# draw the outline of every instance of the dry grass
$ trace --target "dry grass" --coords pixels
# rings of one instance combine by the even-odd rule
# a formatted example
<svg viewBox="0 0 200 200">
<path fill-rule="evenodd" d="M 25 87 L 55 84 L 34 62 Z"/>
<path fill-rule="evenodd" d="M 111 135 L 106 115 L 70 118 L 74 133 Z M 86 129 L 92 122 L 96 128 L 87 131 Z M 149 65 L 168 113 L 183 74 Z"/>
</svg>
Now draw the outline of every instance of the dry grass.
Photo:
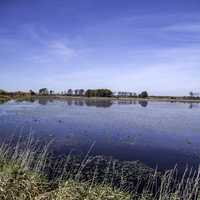
<svg viewBox="0 0 200 200">
<path fill-rule="evenodd" d="M 6 165 L 2 165 L 0 172 L 0 200 L 33 200 L 31 199 L 39 200 L 66 200 L 96 200 L 94 199 L 103 200 L 131 200 L 131 195 L 112 188 L 108 186 L 103 186 L 99 185 L 91 188 L 89 183 L 81 183 L 77 181 L 68 181 L 64 183 L 57 184 L 59 185 L 55 189 L 53 184 L 48 184 L 48 182 L 36 173 L 31 172 L 27 170 L 22 169 L 18 166 Z"/>
<path fill-rule="evenodd" d="M 29 172 L 24 170 L 20 167 L 16 165 L 2 165 L 0 171 L 0 199 L 3 200 L 18 200 L 33 199 L 42 192 L 43 188 L 41 183 L 41 179 L 37 174 Z"/>
<path fill-rule="evenodd" d="M 151 178 L 142 192 L 139 196 L 139 200 L 150 200 L 148 199 L 155 200 L 196 200 L 200 198 L 199 193 L 200 185 L 200 169 L 197 171 L 190 169 L 190 171 L 187 167 L 182 177 L 183 178 L 178 178 L 178 171 L 176 167 L 174 169 L 166 171 L 162 176 L 159 185 L 154 178 Z"/>
<path fill-rule="evenodd" d="M 44 170 L 47 164 L 47 150 L 49 144 L 42 148 L 34 142 L 31 135 L 24 144 L 23 139 L 20 139 L 14 147 L 15 148 L 10 148 L 11 144 L 4 144 L 0 146 L 0 200 L 40 200 L 44 199 L 51 200 L 76 200 L 80 199 L 89 200 L 96 200 L 94 199 L 103 200 L 115 200 L 130 199 L 130 194 L 125 193 L 113 188 L 109 186 L 99 184 L 92 187 L 90 182 L 81 183 L 77 180 L 71 180 L 69 179 L 61 182 L 61 177 L 59 177 L 53 182 L 49 181 L 45 176 Z M 88 153 L 78 168 L 77 174 L 73 177 L 79 177 L 87 162 L 89 151 Z"/>
<path fill-rule="evenodd" d="M 63 199 L 70 200 L 131 200 L 131 195 L 129 194 L 116 189 L 114 189 L 108 186 L 103 186 L 99 185 L 92 188 L 86 183 L 81 183 L 74 181 L 68 181 L 62 186 L 61 186 L 56 190 L 52 192 L 42 195 L 37 199 L 44 200 L 65 200 Z"/>
<path fill-rule="evenodd" d="M 181 179 L 178 176 L 177 168 L 167 171 L 160 177 L 157 171 L 149 176 L 145 183 L 141 181 L 140 177 L 132 192 L 125 187 L 127 179 L 124 176 L 125 168 L 122 167 L 118 186 L 116 189 L 114 182 L 114 176 L 117 172 L 117 162 L 107 162 L 107 168 L 104 179 L 100 184 L 97 180 L 98 172 L 98 165 L 93 168 L 93 177 L 87 181 L 81 181 L 81 174 L 90 162 L 92 160 L 89 156 L 90 149 L 81 163 L 73 176 L 67 178 L 61 174 L 62 177 L 58 177 L 52 182 L 45 178 L 44 170 L 47 163 L 47 154 L 48 144 L 43 148 L 33 142 L 31 136 L 26 143 L 23 143 L 23 148 L 20 147 L 21 140 L 18 142 L 15 147 L 11 149 L 9 144 L 0 146 L 0 200 L 69 200 L 132 200 L 130 199 L 139 200 L 197 200 L 199 197 L 199 192 L 200 170 L 197 171 L 186 169 Z M 114 172 L 114 175 L 110 177 L 109 171 Z M 74 177 L 73 181 L 71 177 Z"/>
</svg>

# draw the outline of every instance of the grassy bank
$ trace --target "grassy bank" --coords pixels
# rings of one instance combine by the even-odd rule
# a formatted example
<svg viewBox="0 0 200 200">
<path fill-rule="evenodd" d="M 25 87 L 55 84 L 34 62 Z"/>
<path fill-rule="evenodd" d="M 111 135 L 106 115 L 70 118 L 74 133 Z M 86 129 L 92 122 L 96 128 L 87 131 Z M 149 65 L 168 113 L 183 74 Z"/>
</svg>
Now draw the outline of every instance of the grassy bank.
<svg viewBox="0 0 200 200">
<path fill-rule="evenodd" d="M 16 96 L 8 95 L 0 95 L 0 103 L 2 103 L 12 100 L 22 100 L 23 101 L 28 100 L 28 101 L 32 99 L 33 97 L 30 95 L 14 95 Z"/>
<path fill-rule="evenodd" d="M 17 144 L 11 148 L 9 144 L 0 146 L 0 199 L 5 200 L 29 200 L 33 199 L 38 200 L 109 200 L 157 200 L 195 200 L 199 198 L 200 171 L 195 171 L 187 169 L 180 180 L 177 175 L 177 168 L 167 171 L 161 175 L 155 170 L 151 170 L 137 162 L 122 162 L 115 160 L 108 160 L 103 157 L 93 157 L 89 156 L 90 149 L 82 160 L 69 155 L 61 161 L 56 161 L 50 162 L 49 157 L 47 153 L 48 145 L 44 146 L 35 145 L 30 138 L 27 142 L 23 142 L 21 146 Z M 48 171 L 49 167 L 54 173 L 50 179 Z"/>
<path fill-rule="evenodd" d="M 196 186 L 199 184 L 199 179 L 189 178 L 182 179 L 177 185 L 173 185 L 173 179 L 172 172 L 164 176 L 161 183 L 159 189 L 155 193 L 151 192 L 150 185 L 148 190 L 143 190 L 142 193 L 134 193 L 128 192 L 119 188 L 116 188 L 110 185 L 102 184 L 95 184 L 90 181 L 86 182 L 82 182 L 75 180 L 68 180 L 60 182 L 59 181 L 51 182 L 44 176 L 36 172 L 29 170 L 18 165 L 11 163 L 7 164 L 0 162 L 0 199 L 3 200 L 70 200 L 135 200 L 152 200 L 156 199 L 163 200 L 192 200 L 199 199 L 198 194 L 199 187 Z"/>
<path fill-rule="evenodd" d="M 4 95 L 0 95 L 0 103 L 3 103 L 12 99 L 10 98 L 12 97 Z"/>
<path fill-rule="evenodd" d="M 32 138 L 29 138 L 27 142 L 19 141 L 13 147 L 8 143 L 0 146 L 0 199 L 3 200 L 66 200 L 121 200 L 131 200 L 131 194 L 116 188 L 106 182 L 100 183 L 95 182 L 95 174 L 92 180 L 83 181 L 81 178 L 85 167 L 90 161 L 89 155 L 86 155 L 83 160 L 79 163 L 72 158 L 73 162 L 73 168 L 77 168 L 73 171 L 70 170 L 66 171 L 66 165 L 70 159 L 68 155 L 68 161 L 62 160 L 64 164 L 63 166 L 60 161 L 50 163 L 50 159 L 47 153 L 48 144 L 44 147 L 42 147 L 33 142 Z M 48 170 L 46 169 L 52 168 L 55 177 L 49 177 Z M 57 173 L 63 169 L 62 173 Z M 71 176 L 66 176 L 65 172 L 69 175 Z M 62 168 L 57 165 L 62 165 Z"/>
<path fill-rule="evenodd" d="M 114 189 L 108 186 L 97 185 L 93 187 L 87 183 L 81 183 L 77 181 L 69 180 L 62 183 L 53 183 L 49 182 L 43 177 L 37 173 L 22 168 L 17 165 L 9 164 L 3 166 L 1 162 L 0 173 L 0 199 L 3 200 L 54 200 L 80 200 L 78 199 L 91 200 L 100 199 L 104 200 L 108 199 L 119 200 L 131 200 L 131 195 L 116 189 Z"/>
</svg>

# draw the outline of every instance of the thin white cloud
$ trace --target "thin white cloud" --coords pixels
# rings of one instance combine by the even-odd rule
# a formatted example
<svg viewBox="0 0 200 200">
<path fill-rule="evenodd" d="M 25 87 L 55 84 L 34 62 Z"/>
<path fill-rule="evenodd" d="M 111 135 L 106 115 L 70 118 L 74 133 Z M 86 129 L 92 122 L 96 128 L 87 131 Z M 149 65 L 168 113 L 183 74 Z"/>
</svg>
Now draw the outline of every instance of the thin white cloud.
<svg viewBox="0 0 200 200">
<path fill-rule="evenodd" d="M 50 41 L 48 46 L 50 51 L 52 52 L 50 53 L 56 54 L 67 57 L 68 58 L 70 58 L 74 56 L 77 56 L 77 51 L 74 49 L 67 46 L 64 42 L 60 41 Z"/>
<path fill-rule="evenodd" d="M 18 57 L 26 61 L 30 61 L 38 63 L 46 63 L 63 62 L 68 62 L 70 59 L 79 55 L 79 53 L 83 51 L 82 49 L 77 49 L 70 46 L 69 45 L 66 38 L 64 39 L 58 36 L 56 36 L 50 33 L 43 27 L 39 26 L 36 24 L 24 24 L 16 28 L 16 30 L 9 34 L 5 34 L 8 33 L 8 30 L 0 29 L 0 43 L 4 52 L 12 52 L 14 57 L 18 53 Z"/>
<path fill-rule="evenodd" d="M 199 34 L 200 30 L 200 23 L 196 24 L 198 23 L 190 23 L 186 24 L 176 24 L 165 27 L 164 30 L 168 31 L 181 32 L 198 32 Z"/>
</svg>

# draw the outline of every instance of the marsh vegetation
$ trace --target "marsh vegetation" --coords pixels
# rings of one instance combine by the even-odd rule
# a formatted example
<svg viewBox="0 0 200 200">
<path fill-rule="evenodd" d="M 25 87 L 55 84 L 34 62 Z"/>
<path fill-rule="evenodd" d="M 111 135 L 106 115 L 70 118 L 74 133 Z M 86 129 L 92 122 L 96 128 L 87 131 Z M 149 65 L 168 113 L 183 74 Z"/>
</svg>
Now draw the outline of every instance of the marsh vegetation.
<svg viewBox="0 0 200 200">
<path fill-rule="evenodd" d="M 132 200 L 130 199 L 141 200 L 189 200 L 198 199 L 199 195 L 199 191 L 200 171 L 196 171 L 187 168 L 182 176 L 178 178 L 178 172 L 176 166 L 174 169 L 166 171 L 162 174 L 157 172 L 157 170 L 153 170 L 138 162 L 119 162 L 118 160 L 108 159 L 104 157 L 93 157 L 89 155 L 93 145 L 91 147 L 83 158 L 79 158 L 70 154 L 65 159 L 59 160 L 52 160 L 51 156 L 47 153 L 50 143 L 41 146 L 36 143 L 30 136 L 26 141 L 20 139 L 11 149 L 11 145 L 7 143 L 2 144 L 0 148 L 0 199 L 5 200 L 30 200 L 34 199 L 39 200 L 59 200 L 63 199 L 70 200 L 96 200 Z M 50 168 L 53 173 L 49 173 Z"/>
</svg>

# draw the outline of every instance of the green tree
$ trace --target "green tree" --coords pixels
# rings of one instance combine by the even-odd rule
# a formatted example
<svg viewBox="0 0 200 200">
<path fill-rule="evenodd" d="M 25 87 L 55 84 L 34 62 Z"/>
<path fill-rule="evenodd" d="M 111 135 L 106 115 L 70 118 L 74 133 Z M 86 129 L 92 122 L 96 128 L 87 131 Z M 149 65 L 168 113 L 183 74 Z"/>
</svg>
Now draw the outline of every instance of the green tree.
<svg viewBox="0 0 200 200">
<path fill-rule="evenodd" d="M 85 96 L 89 97 L 93 97 L 97 95 L 96 94 L 95 90 L 88 89 L 85 94 Z"/>
<path fill-rule="evenodd" d="M 111 97 L 112 95 L 112 91 L 108 89 L 95 89 L 97 90 L 88 89 L 85 94 L 87 97 Z"/>
<path fill-rule="evenodd" d="M 42 95 L 48 95 L 49 93 L 48 89 L 47 88 L 43 88 L 39 90 L 39 94 Z"/>
<path fill-rule="evenodd" d="M 32 90 L 29 90 L 30 95 L 33 96 L 37 94 Z"/>
<path fill-rule="evenodd" d="M 49 95 L 51 95 L 55 94 L 54 93 L 53 89 L 52 91 L 51 89 L 49 93 L 51 94 Z"/>
<path fill-rule="evenodd" d="M 139 97 L 142 98 L 147 98 L 148 96 L 148 95 L 147 91 L 143 91 L 143 93 L 142 91 L 140 95 L 139 93 Z"/>
<path fill-rule="evenodd" d="M 72 96 L 73 94 L 73 90 L 71 89 L 69 89 L 67 93 L 68 96 Z"/>
</svg>

